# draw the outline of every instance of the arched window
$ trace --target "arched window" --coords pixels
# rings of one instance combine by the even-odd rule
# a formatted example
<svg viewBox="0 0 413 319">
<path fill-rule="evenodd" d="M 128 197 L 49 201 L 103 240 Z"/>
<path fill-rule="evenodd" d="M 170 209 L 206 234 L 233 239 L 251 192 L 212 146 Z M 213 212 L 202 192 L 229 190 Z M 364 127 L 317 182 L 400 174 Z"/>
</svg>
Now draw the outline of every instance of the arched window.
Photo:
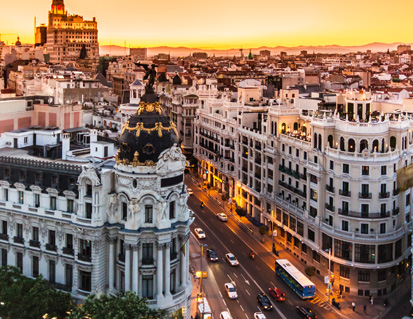
<svg viewBox="0 0 413 319">
<path fill-rule="evenodd" d="M 318 139 L 317 133 L 314 133 L 313 146 L 315 148 L 317 148 L 317 141 L 318 143 L 317 137 Z"/>
<path fill-rule="evenodd" d="M 360 148 L 359 152 L 361 153 L 364 149 L 368 149 L 368 141 L 364 139 L 360 141 Z"/>
<path fill-rule="evenodd" d="M 378 152 L 379 150 L 379 144 L 378 140 L 374 140 L 373 142 L 372 149 L 373 152 Z"/>
<path fill-rule="evenodd" d="M 330 135 L 328 137 L 328 144 L 330 148 L 333 148 L 333 137 L 334 136 Z"/>
<path fill-rule="evenodd" d="M 391 150 L 394 150 L 396 147 L 396 137 L 392 136 L 390 138 L 390 146 Z"/>
<path fill-rule="evenodd" d="M 283 123 L 281 125 L 281 133 L 285 134 L 286 132 L 286 125 L 287 124 Z"/>
<path fill-rule="evenodd" d="M 384 153 L 385 151 L 385 141 L 386 140 L 382 139 L 382 141 L 381 145 L 382 143 L 381 148 L 381 153 Z"/>
<path fill-rule="evenodd" d="M 341 137 L 340 140 L 340 149 L 341 151 L 345 151 L 345 141 L 343 137 Z"/>
<path fill-rule="evenodd" d="M 349 139 L 348 144 L 348 152 L 355 152 L 355 143 L 354 139 Z"/>
<path fill-rule="evenodd" d="M 298 131 L 298 124 L 296 121 L 293 125 L 293 129 L 294 131 Z"/>
<path fill-rule="evenodd" d="M 322 136 L 323 135 L 319 134 L 318 139 L 318 149 L 321 150 L 322 146 Z"/>
<path fill-rule="evenodd" d="M 306 126 L 302 126 L 301 129 L 301 130 L 303 133 L 307 134 L 307 127 Z"/>
<path fill-rule="evenodd" d="M 277 130 L 278 132 L 277 126 L 277 122 L 274 122 L 274 135 L 277 136 Z"/>
</svg>

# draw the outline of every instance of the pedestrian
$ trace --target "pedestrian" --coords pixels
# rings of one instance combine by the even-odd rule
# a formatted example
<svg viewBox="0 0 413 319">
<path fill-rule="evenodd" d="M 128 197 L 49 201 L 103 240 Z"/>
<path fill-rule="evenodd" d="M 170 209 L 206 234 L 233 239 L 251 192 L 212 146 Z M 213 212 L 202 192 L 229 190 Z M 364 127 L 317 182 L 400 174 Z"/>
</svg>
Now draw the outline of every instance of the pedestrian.
<svg viewBox="0 0 413 319">
<path fill-rule="evenodd" d="M 371 305 L 373 305 L 374 301 L 373 297 L 371 297 L 371 301 L 370 299 Z"/>
<path fill-rule="evenodd" d="M 366 304 L 364 304 L 363 309 L 364 313 L 366 313 Z"/>
<path fill-rule="evenodd" d="M 372 296 L 372 295 L 369 295 L 369 301 L 371 304 Z"/>
<path fill-rule="evenodd" d="M 353 313 L 355 310 L 355 306 L 356 308 L 355 302 L 352 302 L 352 307 Z"/>
</svg>

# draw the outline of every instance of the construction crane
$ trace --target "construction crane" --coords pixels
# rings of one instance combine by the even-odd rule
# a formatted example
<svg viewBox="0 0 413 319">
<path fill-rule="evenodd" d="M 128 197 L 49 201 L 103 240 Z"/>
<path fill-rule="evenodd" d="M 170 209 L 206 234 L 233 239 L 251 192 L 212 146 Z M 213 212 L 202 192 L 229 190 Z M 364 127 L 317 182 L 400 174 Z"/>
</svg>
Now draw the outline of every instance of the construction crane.
<svg viewBox="0 0 413 319">
<path fill-rule="evenodd" d="M 5 33 L 1 34 L 0 32 L 0 42 L 1 40 L 1 36 L 6 36 L 17 35 L 18 37 L 18 33 L 14 33 L 4 34 Z"/>
</svg>

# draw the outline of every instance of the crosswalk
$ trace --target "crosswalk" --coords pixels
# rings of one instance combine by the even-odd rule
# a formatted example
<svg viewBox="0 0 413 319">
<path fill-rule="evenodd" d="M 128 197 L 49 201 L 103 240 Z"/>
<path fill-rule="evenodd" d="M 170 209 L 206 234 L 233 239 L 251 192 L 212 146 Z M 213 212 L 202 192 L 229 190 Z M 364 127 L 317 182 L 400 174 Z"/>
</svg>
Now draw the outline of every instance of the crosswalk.
<svg viewBox="0 0 413 319">
<path fill-rule="evenodd" d="M 327 310 L 331 310 L 332 309 L 330 305 L 329 304 L 318 297 L 317 296 L 315 297 L 311 300 L 309 301 L 312 303 Z"/>
</svg>

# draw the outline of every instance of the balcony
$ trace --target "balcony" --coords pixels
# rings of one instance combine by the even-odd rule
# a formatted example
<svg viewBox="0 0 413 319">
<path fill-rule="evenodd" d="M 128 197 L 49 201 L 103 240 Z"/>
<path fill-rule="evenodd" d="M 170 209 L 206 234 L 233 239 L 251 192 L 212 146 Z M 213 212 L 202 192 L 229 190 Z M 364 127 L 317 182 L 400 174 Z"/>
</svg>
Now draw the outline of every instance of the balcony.
<svg viewBox="0 0 413 319">
<path fill-rule="evenodd" d="M 350 217 L 359 218 L 370 219 L 374 219 L 385 218 L 390 217 L 390 211 L 384 212 L 371 213 L 369 212 L 358 212 L 350 211 L 339 209 L 338 212 L 339 215 L 342 215 Z"/>
<path fill-rule="evenodd" d="M 326 185 L 326 190 L 329 192 L 334 193 L 335 191 L 335 187 L 334 187 L 330 185 Z"/>
<path fill-rule="evenodd" d="M 348 190 L 339 190 L 339 194 L 343 196 L 350 197 L 351 197 L 351 192 Z"/>
<path fill-rule="evenodd" d="M 53 251 L 57 251 L 57 246 L 54 244 L 47 243 L 46 246 L 46 250 Z"/>
<path fill-rule="evenodd" d="M 398 215 L 400 210 L 398 207 L 393 209 L 392 210 L 392 214 L 394 215 Z"/>
<path fill-rule="evenodd" d="M 394 189 L 393 192 L 393 196 L 397 196 L 399 194 L 400 190 L 398 189 Z"/>
<path fill-rule="evenodd" d="M 40 248 L 40 241 L 36 240 L 30 240 L 29 243 L 30 246 L 33 247 Z"/>
<path fill-rule="evenodd" d="M 8 234 L 5 234 L 1 233 L 0 236 L 0 240 L 3 240 L 8 241 L 9 239 L 9 238 Z"/>
<path fill-rule="evenodd" d="M 21 237 L 15 236 L 14 239 L 14 243 L 23 244 L 24 244 L 24 240 L 25 241 L 23 237 Z"/>
<path fill-rule="evenodd" d="M 335 210 L 335 209 L 334 205 L 330 205 L 327 203 L 326 202 L 325 207 L 326 209 L 332 212 L 336 211 Z"/>
<path fill-rule="evenodd" d="M 362 192 L 359 193 L 359 198 L 362 199 L 371 199 L 372 197 L 372 193 Z"/>
<path fill-rule="evenodd" d="M 63 254 L 72 255 L 73 257 L 74 253 L 74 249 L 73 248 L 65 247 L 63 249 Z"/>
<path fill-rule="evenodd" d="M 306 180 L 307 179 L 306 174 L 300 174 L 300 178 L 304 180 Z"/>
<path fill-rule="evenodd" d="M 390 192 L 381 192 L 379 193 L 379 197 L 380 199 L 389 198 L 390 196 Z"/>
<path fill-rule="evenodd" d="M 142 265 L 153 265 L 154 263 L 154 258 L 143 258 L 142 261 Z M 172 258 L 171 259 L 172 261 Z"/>
<path fill-rule="evenodd" d="M 78 260 L 84 261 L 87 262 L 91 262 L 91 255 L 87 254 L 78 253 Z"/>
</svg>

